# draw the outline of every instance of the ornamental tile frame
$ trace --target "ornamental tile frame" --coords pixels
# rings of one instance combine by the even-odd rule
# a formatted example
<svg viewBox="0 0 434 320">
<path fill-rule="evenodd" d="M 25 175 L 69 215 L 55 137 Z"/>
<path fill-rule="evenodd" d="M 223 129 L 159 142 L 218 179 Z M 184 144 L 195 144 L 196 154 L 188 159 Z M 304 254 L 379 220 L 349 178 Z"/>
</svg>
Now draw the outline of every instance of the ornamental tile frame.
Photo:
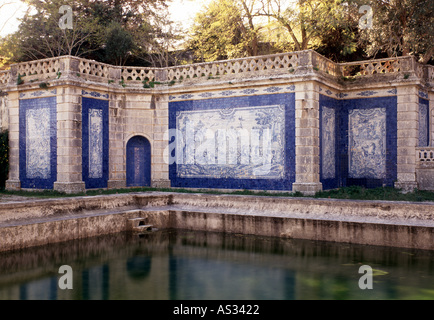
<svg viewBox="0 0 434 320">
<path fill-rule="evenodd" d="M 162 68 L 126 67 L 114 66 L 71 56 L 65 56 L 15 64 L 8 70 L 0 71 L 0 89 L 3 109 L 7 108 L 7 117 L 2 118 L 2 128 L 10 131 L 10 170 L 7 188 L 14 191 L 23 188 L 51 188 L 71 193 L 95 187 L 112 188 L 126 187 L 126 147 L 129 140 L 141 136 L 150 142 L 151 187 L 179 186 L 191 188 L 232 188 L 298 191 L 308 194 L 353 183 L 362 184 L 394 185 L 406 191 L 416 187 L 434 191 L 434 158 L 434 66 L 421 65 L 412 57 L 401 57 L 344 63 L 336 63 L 311 50 L 295 52 Z M 196 141 L 194 149 L 204 151 L 198 160 L 210 159 L 209 167 L 199 164 L 174 166 L 169 163 L 172 150 L 169 146 L 174 138 L 168 130 L 184 130 L 176 119 L 187 118 L 199 122 L 201 116 L 208 118 L 201 123 L 209 127 L 219 127 L 217 119 L 221 119 L 221 129 L 242 128 L 260 133 L 262 144 L 255 152 L 273 151 L 272 171 L 261 178 L 250 176 L 255 167 L 245 161 L 231 166 L 221 166 L 211 157 L 219 155 L 219 147 L 209 148 Z M 47 183 L 47 155 L 35 155 L 39 145 L 48 148 L 46 141 L 50 141 L 50 179 Z M 27 127 L 44 133 L 36 140 L 25 134 Z M 85 111 L 82 101 L 95 101 L 95 108 Z M 265 120 L 267 114 L 276 114 L 275 122 Z M 254 154 L 246 149 L 238 157 Z M 50 123 L 50 128 L 39 125 L 37 121 Z M 267 145 L 265 141 L 269 132 L 272 142 Z M 102 179 L 100 183 L 89 183 L 90 179 Z M 228 110 L 232 110 L 237 119 L 229 117 Z M 32 183 L 34 175 L 40 182 Z"/>
</svg>

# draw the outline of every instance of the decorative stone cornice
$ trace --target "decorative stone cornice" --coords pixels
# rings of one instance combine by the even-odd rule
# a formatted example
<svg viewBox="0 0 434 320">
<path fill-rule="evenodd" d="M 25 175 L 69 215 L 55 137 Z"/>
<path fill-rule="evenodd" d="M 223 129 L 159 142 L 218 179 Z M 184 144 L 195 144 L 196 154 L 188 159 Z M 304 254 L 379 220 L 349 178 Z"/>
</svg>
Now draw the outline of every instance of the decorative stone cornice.
<svg viewBox="0 0 434 320">
<path fill-rule="evenodd" d="M 292 81 L 308 76 L 334 82 L 344 88 L 351 88 L 370 83 L 393 82 L 417 82 L 427 87 L 434 87 L 434 66 L 419 64 L 413 56 L 389 58 L 345 63 L 336 63 L 312 50 L 301 51 L 277 54 L 178 66 L 163 68 L 155 68 L 124 66 L 115 66 L 72 56 L 63 56 L 20 63 L 11 65 L 10 70 L 0 71 L 0 89 L 12 88 L 19 85 L 46 82 L 54 80 L 63 80 L 107 85 L 113 89 L 132 88 L 153 90 L 171 87 L 181 88 L 195 84 L 216 84 L 230 81 L 243 82 L 249 80 L 261 80 L 273 78 L 288 78 Z"/>
</svg>

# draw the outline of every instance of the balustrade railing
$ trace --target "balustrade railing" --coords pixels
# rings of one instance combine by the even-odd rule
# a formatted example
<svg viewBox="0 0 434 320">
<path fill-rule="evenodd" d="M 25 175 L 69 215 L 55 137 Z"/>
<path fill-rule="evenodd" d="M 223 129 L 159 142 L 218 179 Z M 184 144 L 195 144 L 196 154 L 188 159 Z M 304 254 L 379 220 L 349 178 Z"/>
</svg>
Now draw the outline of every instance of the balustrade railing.
<svg viewBox="0 0 434 320">
<path fill-rule="evenodd" d="M 113 66 L 106 64 L 105 64 L 90 60 L 80 59 L 79 61 L 78 70 L 78 74 L 81 76 L 90 80 L 101 79 L 105 81 L 109 80 L 109 69 Z"/>
<path fill-rule="evenodd" d="M 300 64 L 299 59 L 300 52 L 294 52 L 292 53 L 288 53 L 271 55 L 254 57 L 250 57 L 237 59 L 195 64 L 171 67 L 167 68 L 167 75 L 168 81 L 178 81 L 188 79 L 210 79 L 223 77 L 227 76 L 236 77 L 263 75 L 283 73 L 293 73 Z"/>
<path fill-rule="evenodd" d="M 430 82 L 433 86 L 434 84 L 434 66 L 428 65 L 426 66 L 427 72 L 427 81 Z"/>
<path fill-rule="evenodd" d="M 417 63 L 414 57 L 401 57 L 344 63 L 336 63 L 311 50 L 245 58 L 177 66 L 165 68 L 127 67 L 114 66 L 90 60 L 69 56 L 25 62 L 12 65 L 13 72 L 7 71 L 0 71 L 0 86 L 17 81 L 18 74 L 25 82 L 59 78 L 64 73 L 94 82 L 127 84 L 133 86 L 142 86 L 144 82 L 152 81 L 173 82 L 217 79 L 257 77 L 287 74 L 298 74 L 298 70 L 323 73 L 336 77 L 351 77 L 356 78 L 384 74 L 411 74 L 424 79 L 430 83 L 434 83 L 434 66 L 424 65 Z"/>
<path fill-rule="evenodd" d="M 20 63 L 16 65 L 16 70 L 17 76 L 23 78 L 25 77 L 27 81 L 35 81 L 48 79 L 51 77 L 56 76 L 56 74 L 60 69 L 60 58 L 47 58 L 49 59 L 44 59 Z"/>
<path fill-rule="evenodd" d="M 10 73 L 8 70 L 2 70 L 4 71 L 0 71 L 0 84 L 6 85 L 9 81 Z"/>
<path fill-rule="evenodd" d="M 416 156 L 417 162 L 422 163 L 432 163 L 434 166 L 434 147 L 425 147 L 421 148 L 416 148 Z"/>
<path fill-rule="evenodd" d="M 397 73 L 406 71 L 410 71 L 409 59 L 414 59 L 411 57 L 399 57 L 395 58 L 379 59 L 373 60 L 356 62 L 342 63 L 339 64 L 342 75 L 346 77 L 353 76 L 369 76 L 377 74 L 384 74 Z"/>
<path fill-rule="evenodd" d="M 333 76 L 341 76 L 341 71 L 338 63 L 336 63 L 329 59 L 321 55 L 314 51 L 311 51 L 312 55 L 312 63 L 314 70 L 323 72 L 329 74 Z"/>
</svg>

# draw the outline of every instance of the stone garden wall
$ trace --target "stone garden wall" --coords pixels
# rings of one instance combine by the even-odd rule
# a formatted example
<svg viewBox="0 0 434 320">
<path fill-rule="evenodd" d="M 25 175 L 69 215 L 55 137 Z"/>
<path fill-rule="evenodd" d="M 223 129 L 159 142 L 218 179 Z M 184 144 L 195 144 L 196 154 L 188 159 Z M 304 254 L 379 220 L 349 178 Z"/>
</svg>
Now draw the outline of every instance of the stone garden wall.
<svg viewBox="0 0 434 320">
<path fill-rule="evenodd" d="M 95 188 L 116 188 L 137 186 L 300 191 L 309 195 L 320 190 L 352 185 L 362 185 L 367 187 L 394 186 L 408 190 L 415 188 L 434 190 L 434 136 L 433 132 L 434 66 L 419 65 L 412 56 L 338 64 L 309 50 L 297 52 L 164 68 L 118 67 L 69 56 L 40 60 L 12 65 L 10 70 L 0 72 L 0 125 L 10 132 L 10 171 L 7 189 L 51 189 L 74 192 Z"/>
</svg>

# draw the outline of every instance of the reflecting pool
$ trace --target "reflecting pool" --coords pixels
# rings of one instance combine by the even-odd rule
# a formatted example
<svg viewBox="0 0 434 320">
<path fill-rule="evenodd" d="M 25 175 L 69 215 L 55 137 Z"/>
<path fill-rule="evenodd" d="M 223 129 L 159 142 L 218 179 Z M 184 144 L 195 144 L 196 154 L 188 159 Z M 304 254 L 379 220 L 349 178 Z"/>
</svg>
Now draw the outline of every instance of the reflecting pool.
<svg viewBox="0 0 434 320">
<path fill-rule="evenodd" d="M 0 300 L 55 299 L 59 300 L 126 299 L 171 300 L 265 300 L 344 299 L 434 299 L 434 252 L 429 251 L 301 240 L 181 230 L 160 230 L 141 235 L 122 233 L 8 252 L 0 253 Z M 360 290 L 359 281 L 364 274 L 358 271 L 363 264 L 373 268 L 372 289 Z M 58 271 L 63 264 L 72 267 L 72 289 L 60 289 L 59 283 L 64 275 Z"/>
</svg>

